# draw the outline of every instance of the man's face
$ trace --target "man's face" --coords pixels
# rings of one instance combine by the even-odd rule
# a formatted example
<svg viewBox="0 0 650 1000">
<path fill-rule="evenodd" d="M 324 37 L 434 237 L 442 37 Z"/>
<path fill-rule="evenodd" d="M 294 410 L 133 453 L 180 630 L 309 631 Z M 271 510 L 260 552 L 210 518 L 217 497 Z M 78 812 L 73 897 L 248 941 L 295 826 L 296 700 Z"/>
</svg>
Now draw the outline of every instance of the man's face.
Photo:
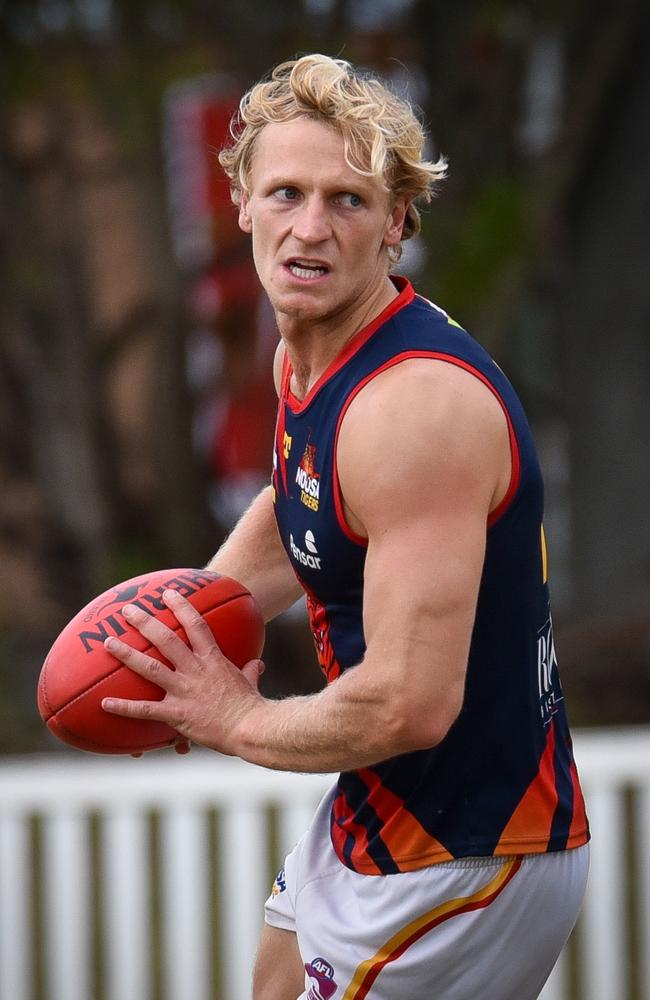
<svg viewBox="0 0 650 1000">
<path fill-rule="evenodd" d="M 268 123 L 257 137 L 250 176 L 248 194 L 243 194 L 240 209 L 240 227 L 252 235 L 254 258 L 258 274 L 276 312 L 301 320 L 315 321 L 352 311 L 358 303 L 363 306 L 384 284 L 388 268 L 385 247 L 399 243 L 406 206 L 402 200 L 394 204 L 386 191 L 372 178 L 358 174 L 345 162 L 343 139 L 335 129 L 319 121 L 304 118 L 285 123 Z"/>
</svg>

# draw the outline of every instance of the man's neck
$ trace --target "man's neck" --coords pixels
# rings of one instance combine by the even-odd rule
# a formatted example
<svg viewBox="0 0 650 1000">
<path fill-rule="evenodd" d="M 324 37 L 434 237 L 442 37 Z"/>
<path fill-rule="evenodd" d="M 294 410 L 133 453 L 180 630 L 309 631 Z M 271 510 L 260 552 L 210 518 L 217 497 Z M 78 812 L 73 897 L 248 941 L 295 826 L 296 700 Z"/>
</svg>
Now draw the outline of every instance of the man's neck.
<svg viewBox="0 0 650 1000">
<path fill-rule="evenodd" d="M 350 310 L 318 320 L 308 319 L 276 312 L 276 321 L 293 368 L 292 392 L 302 400 L 321 376 L 354 336 L 369 324 L 400 294 L 388 276 L 375 294 L 362 303 L 355 303 Z"/>
</svg>

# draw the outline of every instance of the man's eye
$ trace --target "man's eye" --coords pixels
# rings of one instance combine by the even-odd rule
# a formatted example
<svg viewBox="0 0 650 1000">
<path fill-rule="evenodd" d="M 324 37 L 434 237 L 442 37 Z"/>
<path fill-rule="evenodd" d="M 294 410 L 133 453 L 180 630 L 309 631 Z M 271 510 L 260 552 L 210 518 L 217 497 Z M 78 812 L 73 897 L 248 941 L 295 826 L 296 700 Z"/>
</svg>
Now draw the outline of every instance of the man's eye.
<svg viewBox="0 0 650 1000">
<path fill-rule="evenodd" d="M 297 199 L 298 195 L 298 190 L 292 187 L 287 186 L 277 189 L 275 193 L 277 197 L 284 201 L 293 201 Z"/>
<path fill-rule="evenodd" d="M 362 198 L 357 194 L 350 192 L 344 192 L 339 195 L 339 199 L 345 204 L 350 207 L 354 208 L 359 207 L 362 203 Z"/>
</svg>

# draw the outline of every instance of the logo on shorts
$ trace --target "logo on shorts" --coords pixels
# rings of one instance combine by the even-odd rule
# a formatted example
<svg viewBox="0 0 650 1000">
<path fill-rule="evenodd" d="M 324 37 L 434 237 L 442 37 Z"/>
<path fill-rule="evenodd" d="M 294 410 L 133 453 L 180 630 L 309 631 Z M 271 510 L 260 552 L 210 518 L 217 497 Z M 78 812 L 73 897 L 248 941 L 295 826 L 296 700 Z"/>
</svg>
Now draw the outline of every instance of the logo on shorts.
<svg viewBox="0 0 650 1000">
<path fill-rule="evenodd" d="M 318 511 L 319 505 L 320 474 L 316 472 L 316 448 L 313 444 L 307 443 L 296 473 L 296 482 L 300 488 L 300 500 L 309 510 Z"/>
<path fill-rule="evenodd" d="M 330 1000 L 336 992 L 338 987 L 334 979 L 334 970 L 330 963 L 321 957 L 316 957 L 309 963 L 305 964 L 305 970 L 310 980 L 309 988 L 306 993 L 307 1000 Z"/>
<path fill-rule="evenodd" d="M 274 897 L 285 891 L 286 891 L 286 880 L 284 867 L 277 874 L 272 887 L 271 893 Z"/>
</svg>

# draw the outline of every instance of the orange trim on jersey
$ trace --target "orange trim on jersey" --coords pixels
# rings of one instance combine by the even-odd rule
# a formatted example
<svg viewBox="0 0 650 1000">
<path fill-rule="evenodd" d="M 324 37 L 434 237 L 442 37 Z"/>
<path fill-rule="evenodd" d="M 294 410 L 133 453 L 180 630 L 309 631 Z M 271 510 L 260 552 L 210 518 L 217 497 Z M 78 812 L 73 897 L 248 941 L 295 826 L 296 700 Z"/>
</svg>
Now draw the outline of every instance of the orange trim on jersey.
<svg viewBox="0 0 650 1000">
<path fill-rule="evenodd" d="M 538 849 L 542 852 L 547 849 L 551 833 L 552 823 L 558 800 L 558 795 L 555 782 L 554 755 L 555 751 L 555 725 L 552 721 L 547 736 L 546 747 L 540 760 L 538 773 L 529 786 L 502 832 L 494 852 L 496 854 L 513 853 L 513 845 L 530 851 L 532 842 L 538 845 Z"/>
<path fill-rule="evenodd" d="M 518 443 L 512 420 L 503 398 L 488 378 L 472 365 L 452 355 L 433 351 L 412 350 L 399 353 L 370 373 L 355 386 L 345 401 L 339 415 L 334 439 L 333 460 L 333 492 L 335 509 L 339 527 L 350 540 L 361 546 L 367 546 L 368 539 L 354 532 L 346 521 L 336 459 L 339 435 L 344 416 L 355 397 L 370 381 L 383 372 L 406 360 L 418 358 L 437 360 L 456 365 L 475 377 L 490 390 L 500 404 L 507 422 L 511 456 L 511 476 L 506 494 L 494 510 L 487 515 L 487 526 L 491 527 L 505 512 L 510 505 L 516 493 L 520 481 L 521 467 Z"/>
<path fill-rule="evenodd" d="M 367 803 L 377 815 L 382 824 L 380 836 L 400 872 L 421 869 L 423 860 L 430 859 L 439 862 L 452 860 L 453 856 L 438 839 L 429 834 L 416 817 L 406 807 L 399 797 L 382 785 L 378 775 L 370 769 L 364 768 L 356 772 L 359 779 L 364 782 L 368 790 Z M 369 874 L 360 864 L 354 864 L 359 873 Z"/>
<path fill-rule="evenodd" d="M 309 391 L 304 400 L 299 400 L 288 388 L 287 397 L 287 402 L 292 412 L 299 413 L 307 407 L 325 383 L 337 373 L 377 330 L 381 326 L 403 308 L 411 303 L 415 297 L 415 292 L 410 282 L 404 276 L 391 276 L 392 281 L 399 293 L 378 316 L 365 327 L 354 335 Z"/>
<path fill-rule="evenodd" d="M 521 858 L 515 858 L 504 863 L 495 877 L 480 890 L 470 896 L 457 898 L 441 904 L 408 924 L 387 941 L 373 956 L 360 964 L 357 968 L 341 1000 L 363 1000 L 367 996 L 376 980 L 387 964 L 396 960 L 413 944 L 437 926 L 455 916 L 489 906 L 500 894 L 521 867 Z"/>
<path fill-rule="evenodd" d="M 368 852 L 368 841 L 366 829 L 351 819 L 352 811 L 343 793 L 339 793 L 334 800 L 332 811 L 334 821 L 332 825 L 331 836 L 335 850 L 339 858 L 345 858 L 344 849 L 348 835 L 353 836 L 354 842 L 351 859 L 356 870 L 363 871 L 364 874 L 381 875 L 381 870 Z"/>
</svg>

